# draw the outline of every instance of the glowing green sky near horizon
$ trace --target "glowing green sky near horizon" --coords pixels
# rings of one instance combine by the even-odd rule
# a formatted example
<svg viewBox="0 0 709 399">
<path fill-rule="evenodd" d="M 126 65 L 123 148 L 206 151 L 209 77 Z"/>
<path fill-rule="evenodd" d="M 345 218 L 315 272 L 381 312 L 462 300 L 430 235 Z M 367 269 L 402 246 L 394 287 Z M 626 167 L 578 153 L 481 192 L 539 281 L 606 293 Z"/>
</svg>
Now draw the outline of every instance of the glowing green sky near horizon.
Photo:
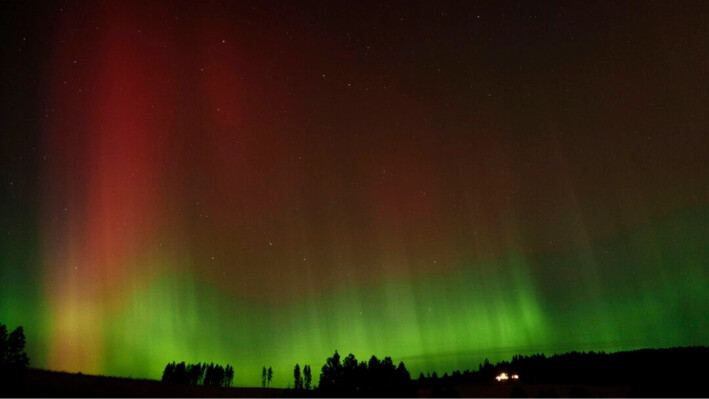
<svg viewBox="0 0 709 399">
<path fill-rule="evenodd" d="M 129 3 L 125 4 L 10 6 L 2 13 L 10 54 L 1 64 L 6 81 L 1 104 L 13 110 L 3 122 L 0 232 L 0 323 L 24 326 L 33 367 L 156 379 L 169 361 L 230 363 L 235 366 L 237 386 L 259 386 L 261 366 L 274 367 L 274 386 L 287 387 L 295 363 L 310 364 L 316 373 L 335 349 L 367 360 L 372 354 L 405 362 L 411 373 L 473 368 L 486 357 L 494 361 L 519 353 L 625 349 L 709 344 L 709 199 L 708 86 L 701 78 L 709 45 L 698 10 L 648 8 L 641 18 L 628 9 L 607 5 L 559 11 L 555 6 L 506 8 L 471 4 L 440 10 L 440 5 L 331 7 L 254 4 Z"/>
</svg>

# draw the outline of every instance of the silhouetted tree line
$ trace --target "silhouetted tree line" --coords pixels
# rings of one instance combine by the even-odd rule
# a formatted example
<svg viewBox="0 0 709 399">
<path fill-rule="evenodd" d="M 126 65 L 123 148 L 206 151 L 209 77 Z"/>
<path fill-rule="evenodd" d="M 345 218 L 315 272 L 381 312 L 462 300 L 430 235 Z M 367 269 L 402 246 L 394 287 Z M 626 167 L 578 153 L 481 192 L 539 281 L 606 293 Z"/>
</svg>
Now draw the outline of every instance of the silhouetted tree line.
<svg viewBox="0 0 709 399">
<path fill-rule="evenodd" d="M 541 354 L 512 356 L 511 361 L 503 361 L 493 364 L 486 359 L 474 370 L 455 371 L 439 376 L 436 372 L 426 375 L 422 373 L 414 381 L 402 361 L 396 367 L 389 356 L 381 360 L 373 355 L 368 362 L 360 361 L 352 354 L 342 359 L 337 351 L 322 366 L 318 387 L 313 387 L 311 366 L 296 364 L 293 372 L 294 388 L 285 395 L 297 396 L 354 397 L 417 397 L 417 389 L 432 389 L 431 397 L 458 397 L 455 386 L 473 383 L 497 384 L 495 377 L 503 372 L 520 375 L 520 383 L 589 386 L 623 386 L 631 388 L 628 396 L 656 397 L 660 396 L 709 397 L 709 386 L 705 381 L 706 362 L 709 357 L 709 347 L 681 347 L 665 349 L 648 349 L 613 353 L 595 352 L 572 352 L 548 356 Z M 232 384 L 235 370 L 230 366 L 176 363 L 166 365 L 162 380 L 166 381 L 226 387 Z M 6 328 L 0 324 L 2 359 L 15 359 L 26 366 L 28 361 L 24 352 L 24 336 L 20 327 L 8 338 Z M 272 367 L 262 368 L 262 387 L 269 386 L 273 376 Z M 569 396 L 589 396 L 583 387 L 575 387 Z M 516 397 L 525 397 L 524 388 L 518 385 L 511 394 Z M 556 391 L 543 392 L 548 397 L 556 396 Z"/>
<path fill-rule="evenodd" d="M 234 370 L 232 366 L 228 364 L 224 367 L 218 364 L 211 363 L 208 365 L 205 363 L 190 364 L 173 362 L 167 364 L 163 373 L 162 382 L 173 382 L 197 385 L 228 387 L 232 385 L 234 377 Z"/>
<path fill-rule="evenodd" d="M 526 384 L 533 383 L 583 385 L 627 386 L 634 388 L 630 394 L 644 396 L 676 396 L 680 392 L 695 397 L 700 389 L 699 396 L 707 396 L 709 390 L 705 384 L 701 387 L 700 382 L 705 380 L 705 367 L 696 365 L 705 365 L 709 355 L 709 347 L 683 347 L 663 349 L 649 349 L 611 353 L 597 352 L 572 352 L 548 356 L 541 354 L 535 354 L 530 356 L 516 355 L 509 361 L 502 361 L 492 365 L 487 359 L 474 371 L 457 371 L 438 377 L 435 372 L 429 376 L 424 376 L 422 372 L 414 384 L 419 388 L 437 388 L 477 382 L 490 382 L 502 372 L 519 374 L 521 382 Z"/>
<path fill-rule="evenodd" d="M 372 356 L 368 362 L 359 362 L 353 353 L 342 359 L 336 350 L 334 355 L 326 360 L 326 364 L 322 367 L 316 394 L 324 396 L 386 397 L 399 396 L 411 397 L 416 395 L 409 373 L 402 361 L 396 367 L 389 356 L 380 361 L 376 356 Z M 309 386 L 307 377 L 311 373 L 308 365 L 305 384 Z M 296 387 L 302 386 L 297 377 L 298 373 L 296 368 Z"/>
</svg>

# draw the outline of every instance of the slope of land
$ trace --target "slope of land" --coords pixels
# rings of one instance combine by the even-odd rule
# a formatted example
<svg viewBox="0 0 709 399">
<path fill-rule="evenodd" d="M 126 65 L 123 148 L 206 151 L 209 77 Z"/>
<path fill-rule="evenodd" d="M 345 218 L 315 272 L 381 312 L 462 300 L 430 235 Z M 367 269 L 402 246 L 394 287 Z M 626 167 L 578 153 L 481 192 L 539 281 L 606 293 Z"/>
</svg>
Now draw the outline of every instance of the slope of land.
<svg viewBox="0 0 709 399">
<path fill-rule="evenodd" d="M 225 388 L 162 382 L 156 380 L 136 379 L 89 375 L 33 369 L 29 369 L 18 381 L 14 381 L 13 385 L 9 392 L 4 392 L 0 396 L 41 397 L 254 397 L 258 398 L 279 397 L 283 396 L 284 389 L 268 388 Z"/>
<path fill-rule="evenodd" d="M 442 377 L 423 377 L 396 385 L 393 380 L 381 379 L 379 374 L 373 374 L 364 379 L 361 374 L 350 374 L 358 370 L 339 367 L 332 376 L 334 383 L 330 389 L 324 388 L 320 391 L 311 391 L 268 388 L 226 388 L 163 382 L 153 380 L 98 376 L 30 369 L 12 377 L 5 373 L 0 373 L 0 396 L 37 397 L 296 397 L 316 396 L 355 397 L 368 393 L 378 396 L 461 397 L 709 397 L 709 385 L 705 377 L 706 361 L 709 357 L 709 347 L 679 347 L 681 348 L 647 349 L 612 353 L 576 352 L 547 356 L 539 354 L 530 356 L 514 356 L 512 361 L 503 361 L 493 365 L 486 361 L 477 371 L 456 372 Z M 521 376 L 517 380 L 495 381 L 495 377 L 502 373 Z"/>
</svg>

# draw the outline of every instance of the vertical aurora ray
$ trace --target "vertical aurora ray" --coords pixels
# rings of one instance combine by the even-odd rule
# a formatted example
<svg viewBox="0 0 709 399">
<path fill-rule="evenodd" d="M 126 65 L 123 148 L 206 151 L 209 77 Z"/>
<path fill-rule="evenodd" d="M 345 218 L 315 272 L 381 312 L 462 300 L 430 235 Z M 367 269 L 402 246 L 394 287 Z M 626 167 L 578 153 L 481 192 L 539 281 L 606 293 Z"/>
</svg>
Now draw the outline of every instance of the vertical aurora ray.
<svg viewBox="0 0 709 399">
<path fill-rule="evenodd" d="M 116 293 L 124 292 L 137 284 L 142 276 L 149 279 L 155 270 L 142 262 L 143 245 L 156 234 L 157 196 L 161 194 L 157 183 L 162 177 L 155 163 L 159 156 L 150 132 L 160 130 L 149 107 L 158 91 L 150 84 L 151 60 L 142 57 L 140 49 L 124 37 L 125 32 L 107 16 L 108 10 L 98 10 L 94 39 L 82 43 L 60 41 L 55 51 L 56 86 L 52 88 L 56 117 L 48 122 L 46 146 L 49 160 L 46 180 L 52 184 L 47 194 L 51 201 L 47 207 L 47 215 L 62 215 L 61 219 L 55 217 L 45 232 L 51 245 L 44 255 L 46 296 L 51 310 L 52 339 L 48 363 L 51 368 L 71 370 L 91 369 L 100 370 L 105 369 L 104 338 L 100 328 L 110 323 L 111 307 L 122 306 Z M 83 21 L 64 20 L 64 24 L 87 23 Z M 72 97 L 72 102 L 60 101 Z"/>
<path fill-rule="evenodd" d="M 491 22 L 484 11 L 445 12 L 447 19 L 480 14 L 482 20 L 422 24 L 441 10 L 392 10 L 373 19 L 365 7 L 335 25 L 321 15 L 338 12 L 332 9 L 298 10 L 285 6 L 160 1 L 69 5 L 46 11 L 58 20 L 45 39 L 51 52 L 26 62 L 40 65 L 44 94 L 36 100 L 42 132 L 23 147 L 40 149 L 16 166 L 16 153 L 2 170 L 0 321 L 26 325 L 34 367 L 156 379 L 169 361 L 233 363 L 238 386 L 258 386 L 262 365 L 275 369 L 274 386 L 287 387 L 295 363 L 310 364 L 317 371 L 335 349 L 363 360 L 374 354 L 404 361 L 412 373 L 473 368 L 486 357 L 494 362 L 518 353 L 608 350 L 708 344 L 709 226 L 706 127 L 707 90 L 688 78 L 705 69 L 693 46 L 709 49 L 706 36 L 692 35 L 702 21 L 677 19 L 653 9 L 644 22 L 621 10 L 600 14 L 622 19 L 582 33 L 560 23 L 563 34 L 545 36 L 525 23 Z M 517 40 L 532 31 L 543 36 L 522 51 Z M 21 176 L 36 177 L 37 188 L 20 191 Z M 580 45 L 556 42 L 573 34 Z M 655 86 L 648 87 L 642 77 L 652 76 Z"/>
</svg>

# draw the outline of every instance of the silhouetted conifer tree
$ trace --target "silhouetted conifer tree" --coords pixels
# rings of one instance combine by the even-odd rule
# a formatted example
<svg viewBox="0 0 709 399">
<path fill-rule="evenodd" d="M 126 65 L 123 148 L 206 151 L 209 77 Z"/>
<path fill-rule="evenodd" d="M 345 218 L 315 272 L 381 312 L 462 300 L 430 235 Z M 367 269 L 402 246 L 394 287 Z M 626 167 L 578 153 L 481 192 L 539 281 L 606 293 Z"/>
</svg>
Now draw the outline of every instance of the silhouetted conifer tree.
<svg viewBox="0 0 709 399">
<path fill-rule="evenodd" d="M 396 370 L 396 380 L 398 384 L 407 383 L 411 381 L 410 373 L 408 371 L 405 366 L 403 362 L 400 362 Z"/>
<path fill-rule="evenodd" d="M 309 365 L 305 365 L 303 370 L 304 378 L 304 385 L 306 390 L 310 390 L 311 388 L 312 378 L 311 369 Z"/>
<path fill-rule="evenodd" d="M 174 374 L 174 378 L 173 376 L 175 382 L 186 383 L 188 382 L 187 375 L 186 366 L 185 362 L 180 362 L 182 363 L 177 364 L 175 368 Z"/>
<path fill-rule="evenodd" d="M 235 375 L 234 369 L 231 365 L 227 365 L 225 371 L 225 377 L 224 386 L 229 388 L 232 384 L 234 379 L 234 373 Z"/>
<path fill-rule="evenodd" d="M 299 364 L 296 364 L 294 370 L 294 389 L 298 390 L 303 388 L 303 381 Z"/>
<path fill-rule="evenodd" d="M 162 381 L 165 382 L 174 382 L 175 366 L 176 368 L 175 362 L 171 362 L 173 363 L 168 363 L 165 368 L 162 377 Z"/>
</svg>

